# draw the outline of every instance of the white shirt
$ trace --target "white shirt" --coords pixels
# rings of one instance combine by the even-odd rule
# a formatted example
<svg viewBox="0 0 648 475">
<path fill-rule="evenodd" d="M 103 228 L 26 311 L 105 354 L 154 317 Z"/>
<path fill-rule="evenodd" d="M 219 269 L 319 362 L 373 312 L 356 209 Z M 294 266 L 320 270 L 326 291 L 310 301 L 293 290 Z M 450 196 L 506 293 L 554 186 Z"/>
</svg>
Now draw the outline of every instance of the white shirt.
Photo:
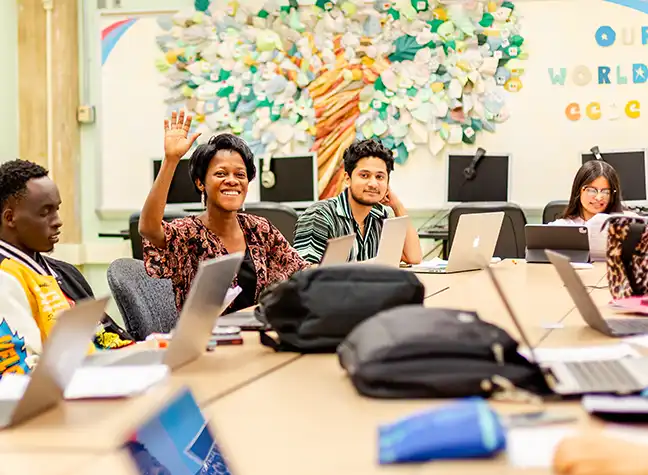
<svg viewBox="0 0 648 475">
<path fill-rule="evenodd" d="M 611 215 L 607 213 L 598 213 L 587 221 L 581 217 L 559 219 L 547 224 L 551 225 L 566 226 L 572 225 L 575 226 L 587 226 L 588 232 L 590 251 L 590 257 L 593 262 L 606 260 L 607 236 L 607 226 L 605 222 Z M 636 216 L 636 213 L 630 212 L 624 212 L 625 215 Z"/>
</svg>

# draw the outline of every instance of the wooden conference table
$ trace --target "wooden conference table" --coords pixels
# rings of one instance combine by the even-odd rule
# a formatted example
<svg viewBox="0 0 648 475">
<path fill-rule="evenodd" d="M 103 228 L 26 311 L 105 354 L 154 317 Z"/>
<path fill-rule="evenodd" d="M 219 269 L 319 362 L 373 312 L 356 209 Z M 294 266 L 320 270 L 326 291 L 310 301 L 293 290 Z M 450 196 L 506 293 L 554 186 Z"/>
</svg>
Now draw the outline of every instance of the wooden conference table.
<svg viewBox="0 0 648 475">
<path fill-rule="evenodd" d="M 32 464 L 25 473 L 102 473 L 103 466 L 111 473 L 131 473 L 123 452 L 117 448 L 130 431 L 149 416 L 180 387 L 187 385 L 193 390 L 220 443 L 235 475 L 257 475 L 261 473 L 324 475 L 339 473 L 358 475 L 391 472 L 404 473 L 491 474 L 516 473 L 503 456 L 491 461 L 439 463 L 382 467 L 377 464 L 377 426 L 444 401 L 375 400 L 359 396 L 339 366 L 336 355 L 312 355 L 276 354 L 260 345 L 255 335 L 249 335 L 243 347 L 223 347 L 172 375 L 169 381 L 136 398 L 120 401 L 79 401 L 69 402 L 16 428 L 0 432 L 1 474 L 24 470 L 26 462 Z M 584 329 L 570 297 L 552 266 L 507 260 L 495 265 L 494 269 L 532 344 L 544 346 L 597 344 L 614 340 Z M 426 306 L 476 310 L 482 318 L 505 328 L 515 337 L 519 336 L 485 271 L 450 275 L 436 274 L 417 274 L 426 286 Z M 605 265 L 596 263 L 592 269 L 578 271 L 584 283 L 589 286 L 599 304 L 604 305 L 609 297 L 606 290 L 594 290 L 605 285 Z M 551 408 L 577 415 L 583 425 L 591 424 L 577 403 L 551 403 Z M 504 412 L 532 409 L 527 405 L 496 402 L 493 407 Z M 565 328 L 555 328 L 561 321 Z"/>
</svg>

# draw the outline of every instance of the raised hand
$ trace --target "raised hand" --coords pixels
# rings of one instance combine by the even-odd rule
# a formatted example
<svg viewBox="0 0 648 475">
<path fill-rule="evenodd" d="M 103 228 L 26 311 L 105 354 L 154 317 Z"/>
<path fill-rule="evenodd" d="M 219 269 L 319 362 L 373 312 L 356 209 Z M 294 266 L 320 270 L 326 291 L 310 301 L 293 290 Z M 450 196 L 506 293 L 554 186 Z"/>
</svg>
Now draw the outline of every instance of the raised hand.
<svg viewBox="0 0 648 475">
<path fill-rule="evenodd" d="M 186 154 L 201 133 L 196 133 L 189 138 L 188 136 L 191 125 L 192 117 L 188 114 L 185 119 L 185 113 L 182 109 L 179 113 L 173 111 L 170 119 L 164 119 L 164 128 L 165 132 L 164 141 L 165 159 L 174 161 L 178 161 Z"/>
</svg>

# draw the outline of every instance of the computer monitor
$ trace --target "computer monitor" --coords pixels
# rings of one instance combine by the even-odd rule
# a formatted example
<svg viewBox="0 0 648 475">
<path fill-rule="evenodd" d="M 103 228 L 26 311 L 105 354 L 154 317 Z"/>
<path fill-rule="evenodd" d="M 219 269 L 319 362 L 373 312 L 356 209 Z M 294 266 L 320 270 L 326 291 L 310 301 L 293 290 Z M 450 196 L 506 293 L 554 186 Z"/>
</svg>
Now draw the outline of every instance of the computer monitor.
<svg viewBox="0 0 648 475">
<path fill-rule="evenodd" d="M 634 149 L 632 150 L 618 150 L 600 151 L 603 160 L 611 165 L 616 171 L 620 178 L 622 193 L 622 198 L 624 202 L 641 202 L 642 205 L 647 199 L 646 186 L 646 149 Z M 588 152 L 586 153 L 581 153 L 581 164 L 596 159 L 593 153 Z"/>
<path fill-rule="evenodd" d="M 167 200 L 167 204 L 172 205 L 192 205 L 201 203 L 201 198 L 200 193 L 196 190 L 189 173 L 189 165 L 190 161 L 187 159 L 182 159 L 178 164 L 175 171 L 169 191 Z M 153 180 L 155 180 L 161 168 L 162 160 L 153 160 Z"/>
<path fill-rule="evenodd" d="M 295 208 L 306 208 L 319 199 L 317 162 L 316 155 L 312 153 L 271 157 L 270 168 L 275 177 L 275 185 L 266 189 L 263 185 L 262 178 L 263 160 L 257 159 L 259 198 L 260 202 L 273 202 L 282 203 Z"/>
<path fill-rule="evenodd" d="M 456 202 L 504 202 L 509 201 L 510 156 L 505 154 L 495 155 L 485 155 L 479 160 L 472 179 L 466 177 L 465 170 L 470 167 L 475 156 L 474 154 L 449 154 L 448 158 L 447 201 L 451 203 Z"/>
</svg>

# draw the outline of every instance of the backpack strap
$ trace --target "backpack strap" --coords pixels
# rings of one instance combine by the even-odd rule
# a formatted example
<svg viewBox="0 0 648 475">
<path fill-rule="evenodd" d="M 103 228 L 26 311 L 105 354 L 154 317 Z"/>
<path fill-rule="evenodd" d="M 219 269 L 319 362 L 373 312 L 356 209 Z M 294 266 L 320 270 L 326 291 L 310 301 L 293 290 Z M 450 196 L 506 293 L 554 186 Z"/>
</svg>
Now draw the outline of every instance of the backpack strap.
<svg viewBox="0 0 648 475">
<path fill-rule="evenodd" d="M 646 226 L 646 224 L 642 222 L 630 222 L 627 235 L 622 245 L 621 260 L 633 295 L 641 295 L 642 293 L 635 279 L 632 263 L 632 259 L 635 254 L 635 250 L 641 239 Z"/>
<path fill-rule="evenodd" d="M 281 350 L 281 346 L 280 342 L 273 338 L 269 335 L 264 330 L 260 330 L 259 333 L 260 341 L 262 345 L 269 347 L 276 351 L 280 351 Z"/>
</svg>

